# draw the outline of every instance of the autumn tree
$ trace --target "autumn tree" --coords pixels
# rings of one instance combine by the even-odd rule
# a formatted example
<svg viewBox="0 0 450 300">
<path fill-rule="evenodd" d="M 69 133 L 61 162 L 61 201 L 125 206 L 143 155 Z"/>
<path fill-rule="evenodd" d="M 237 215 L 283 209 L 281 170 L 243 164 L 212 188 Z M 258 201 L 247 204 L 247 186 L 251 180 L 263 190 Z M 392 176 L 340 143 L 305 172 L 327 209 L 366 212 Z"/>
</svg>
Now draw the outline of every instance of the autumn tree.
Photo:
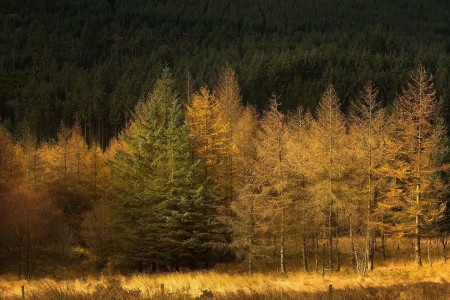
<svg viewBox="0 0 450 300">
<path fill-rule="evenodd" d="M 256 113 L 253 107 L 249 106 L 244 109 L 239 121 L 239 128 L 242 128 L 236 134 L 236 143 L 238 146 L 237 164 L 241 167 L 239 172 L 237 173 L 238 183 L 236 190 L 236 196 L 234 200 L 231 204 L 231 208 L 233 212 L 230 221 L 232 232 L 232 247 L 238 255 L 244 257 L 248 265 L 248 270 L 250 274 L 254 274 L 256 258 L 262 253 L 262 234 L 263 230 L 261 222 L 265 209 L 261 186 L 263 181 L 259 174 L 257 165 L 256 144 L 257 120 Z"/>
<path fill-rule="evenodd" d="M 238 121 L 241 115 L 243 109 L 242 98 L 236 74 L 234 70 L 228 65 L 224 67 L 219 75 L 218 81 L 213 89 L 213 93 L 216 99 L 220 114 L 220 120 L 227 129 L 224 135 L 224 146 L 225 154 L 222 159 L 223 161 L 223 166 L 220 170 L 221 174 L 219 183 L 223 190 L 225 199 L 228 199 L 230 204 L 233 200 L 236 187 L 235 184 L 236 175 L 238 167 L 236 160 L 237 151 L 236 140 L 236 134 L 241 128 L 237 127 L 239 123 Z"/>
<path fill-rule="evenodd" d="M 11 135 L 1 123 L 0 126 L 0 193 L 0 197 L 6 193 L 11 189 L 19 186 L 22 182 L 24 174 L 23 162 L 21 160 L 22 154 L 21 149 L 14 141 Z"/>
<path fill-rule="evenodd" d="M 288 195 L 287 191 L 289 187 L 289 179 L 286 166 L 286 147 L 287 143 L 285 118 L 284 114 L 278 111 L 278 105 L 276 97 L 271 98 L 270 110 L 266 111 L 260 122 L 257 134 L 257 153 L 258 173 L 262 177 L 261 188 L 262 198 L 266 204 L 266 209 L 270 210 L 271 217 L 269 219 L 271 232 L 277 240 L 277 245 L 279 248 L 279 253 L 280 273 L 286 273 L 286 256 L 285 256 L 288 213 L 288 209 L 292 202 Z"/>
<path fill-rule="evenodd" d="M 344 178 L 346 134 L 345 119 L 340 109 L 340 102 L 335 90 L 332 85 L 329 85 L 322 97 L 316 111 L 316 120 L 311 129 L 311 133 L 314 137 L 314 142 L 311 146 L 313 164 L 311 164 L 315 174 L 313 192 L 315 200 L 320 205 L 322 213 L 326 216 L 325 235 L 328 240 L 328 267 L 334 269 L 333 248 L 333 237 L 337 235 L 336 210 L 338 206 L 342 206 L 343 200 Z"/>
<path fill-rule="evenodd" d="M 224 166 L 224 158 L 226 155 L 226 148 L 228 143 L 227 138 L 229 130 L 229 125 L 224 121 L 217 101 L 215 97 L 207 88 L 203 87 L 200 91 L 193 94 L 192 99 L 186 108 L 186 116 L 189 126 L 189 136 L 192 141 L 193 149 L 193 155 L 194 159 L 201 160 L 202 171 L 205 178 L 210 177 L 217 180 L 222 175 L 219 170 Z"/>
<path fill-rule="evenodd" d="M 58 206 L 62 209 L 68 225 L 75 234 L 78 236 L 82 220 L 82 214 L 91 208 L 95 192 L 95 178 L 90 176 L 91 168 L 89 164 L 89 151 L 88 146 L 82 134 L 80 125 L 77 123 L 71 128 L 67 128 L 63 123 L 58 134 L 58 141 L 42 145 L 42 152 L 47 171 L 45 175 L 46 185 L 46 191 L 55 197 Z"/>
<path fill-rule="evenodd" d="M 382 145 L 386 113 L 377 100 L 378 90 L 371 82 L 368 82 L 361 93 L 360 100 L 354 103 L 354 109 L 350 116 L 350 130 L 349 137 L 351 148 L 350 150 L 354 168 L 351 175 L 352 185 L 350 195 L 353 206 L 357 208 L 352 215 L 352 221 L 350 224 L 350 233 L 352 244 L 352 262 L 360 273 L 364 274 L 368 271 L 372 270 L 374 265 L 374 243 L 376 227 L 375 210 L 381 190 L 382 180 L 379 170 L 383 163 L 384 152 Z M 355 246 L 354 232 L 358 229 L 355 224 L 361 223 L 365 228 L 359 228 L 360 231 L 365 231 L 365 245 L 362 251 L 358 251 Z"/>
<path fill-rule="evenodd" d="M 46 158 L 48 158 L 45 154 L 48 149 L 48 143 L 43 142 L 39 143 L 37 139 L 31 132 L 28 128 L 25 128 L 22 133 L 18 144 L 21 148 L 22 152 L 21 158 L 23 163 L 24 169 L 24 173 L 23 184 L 29 189 L 36 192 L 42 192 L 46 190 L 46 184 L 45 169 L 47 165 L 46 162 Z"/>
<path fill-rule="evenodd" d="M 300 108 L 296 112 L 291 114 L 287 123 L 286 146 L 286 165 L 288 177 L 290 182 L 289 197 L 295 200 L 295 204 L 290 210 L 296 217 L 292 225 L 292 229 L 302 246 L 302 257 L 304 270 L 308 272 L 309 268 L 307 244 L 308 239 L 316 240 L 321 235 L 318 229 L 322 225 L 320 218 L 321 214 L 317 202 L 313 201 L 312 185 L 314 177 L 313 169 L 311 165 L 313 155 L 311 145 L 313 145 L 315 137 L 312 134 L 311 129 L 315 121 L 309 111 L 305 112 Z"/>
<path fill-rule="evenodd" d="M 445 133 L 445 128 L 439 114 L 440 102 L 436 96 L 431 77 L 427 73 L 423 66 L 419 66 L 416 70 L 411 73 L 411 81 L 395 100 L 395 113 L 391 116 L 389 124 L 389 136 L 387 140 L 386 155 L 386 164 L 382 167 L 383 174 L 388 180 L 384 200 L 378 204 L 383 210 L 391 216 L 391 224 L 387 224 L 390 231 L 408 235 L 414 238 L 415 265 L 422 266 L 421 245 L 421 238 L 427 231 L 427 225 L 441 216 L 443 209 L 441 205 L 442 191 L 446 189 L 439 173 L 444 167 L 439 165 L 437 158 L 443 150 L 442 140 Z"/>
<path fill-rule="evenodd" d="M 82 216 L 83 221 L 81 225 L 81 237 L 86 245 L 105 262 L 108 254 L 110 254 L 110 247 L 113 237 L 111 231 L 108 226 L 111 222 L 112 214 L 112 210 L 107 199 L 110 189 L 108 185 L 110 178 L 109 169 L 107 168 L 105 155 L 97 143 L 93 143 L 89 149 L 89 153 L 87 159 L 87 165 L 88 169 L 86 175 L 89 180 L 91 191 L 91 195 L 92 209 L 85 212 Z"/>
</svg>

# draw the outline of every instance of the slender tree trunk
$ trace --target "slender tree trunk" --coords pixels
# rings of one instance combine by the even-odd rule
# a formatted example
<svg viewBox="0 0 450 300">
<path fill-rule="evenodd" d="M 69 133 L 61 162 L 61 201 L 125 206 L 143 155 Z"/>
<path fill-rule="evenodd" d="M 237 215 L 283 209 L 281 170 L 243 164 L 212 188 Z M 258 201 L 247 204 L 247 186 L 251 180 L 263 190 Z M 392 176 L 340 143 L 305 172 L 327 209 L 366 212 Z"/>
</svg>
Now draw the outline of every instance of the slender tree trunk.
<svg viewBox="0 0 450 300">
<path fill-rule="evenodd" d="M 350 222 L 349 220 L 350 226 L 349 231 L 351 246 L 351 262 L 353 266 L 357 269 L 358 273 L 360 273 L 360 267 L 357 255 L 355 248 L 354 238 L 353 233 L 352 218 L 350 215 Z"/>
<path fill-rule="evenodd" d="M 332 217 L 332 200 L 330 203 L 328 220 L 329 232 L 328 251 L 329 252 L 328 267 L 331 269 L 333 269 L 333 236 Z"/>
<path fill-rule="evenodd" d="M 281 231 L 280 254 L 280 268 L 281 273 L 285 273 L 286 272 L 285 259 L 285 217 L 284 215 L 285 213 L 284 206 L 284 202 L 283 205 L 281 209 Z"/>
<path fill-rule="evenodd" d="M 336 240 L 336 249 L 337 253 L 336 262 L 336 271 L 339 272 L 340 270 L 341 265 L 340 261 L 340 257 L 339 242 L 339 237 L 337 237 Z"/>
<path fill-rule="evenodd" d="M 419 215 L 416 215 L 416 222 L 415 235 L 416 233 L 414 249 L 415 255 L 415 265 L 418 266 L 422 266 L 421 249 L 421 245 L 420 228 Z"/>
<path fill-rule="evenodd" d="M 383 260 L 385 261 L 386 259 L 386 237 L 384 231 L 382 231 L 381 236 L 381 244 Z"/>
<path fill-rule="evenodd" d="M 431 246 L 431 238 L 430 238 L 427 244 L 427 248 L 428 260 L 430 268 L 434 267 L 432 265 L 432 261 Z"/>
<path fill-rule="evenodd" d="M 248 269 L 250 274 L 252 275 L 254 271 L 253 261 L 254 259 L 254 232 L 255 223 L 254 216 L 254 212 L 253 201 L 250 206 L 250 224 L 249 229 L 250 233 L 249 238 L 249 243 L 248 262 Z"/>
<path fill-rule="evenodd" d="M 303 242 L 302 240 L 303 248 L 302 253 L 303 259 L 303 263 L 305 272 L 309 272 L 308 264 L 307 255 L 306 235 L 304 233 L 303 236 Z"/>
</svg>

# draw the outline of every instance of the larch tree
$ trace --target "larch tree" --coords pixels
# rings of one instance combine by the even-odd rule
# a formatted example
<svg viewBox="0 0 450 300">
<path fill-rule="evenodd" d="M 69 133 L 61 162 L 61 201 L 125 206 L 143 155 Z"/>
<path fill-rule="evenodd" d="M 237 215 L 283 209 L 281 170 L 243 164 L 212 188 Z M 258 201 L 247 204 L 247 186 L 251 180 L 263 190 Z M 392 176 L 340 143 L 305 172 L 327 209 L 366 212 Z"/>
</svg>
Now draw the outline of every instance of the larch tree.
<svg viewBox="0 0 450 300">
<path fill-rule="evenodd" d="M 223 158 L 226 156 L 227 138 L 229 130 L 229 125 L 224 121 L 217 101 L 215 97 L 207 88 L 203 87 L 200 91 L 193 94 L 192 99 L 186 108 L 186 116 L 189 126 L 189 136 L 192 141 L 193 149 L 193 154 L 194 160 L 201 160 L 200 164 L 205 178 L 210 177 L 216 180 L 223 174 L 219 171 L 224 165 Z"/>
<path fill-rule="evenodd" d="M 326 90 L 321 99 L 316 110 L 316 122 L 312 124 L 311 133 L 314 138 L 314 143 L 310 146 L 313 153 L 311 167 L 315 172 L 314 185 L 311 189 L 315 199 L 321 207 L 321 210 L 326 217 L 325 231 L 324 233 L 328 240 L 328 268 L 334 269 L 333 248 L 333 237 L 337 235 L 337 221 L 336 214 L 338 206 L 342 206 L 343 201 L 344 179 L 344 170 L 346 155 L 345 144 L 346 146 L 346 121 L 340 109 L 340 102 L 335 90 L 332 85 L 329 85 Z"/>
<path fill-rule="evenodd" d="M 314 121 L 313 117 L 309 111 L 305 112 L 300 108 L 289 120 L 287 124 L 287 137 L 286 166 L 291 188 L 289 190 L 289 196 L 296 201 L 293 210 L 297 216 L 293 229 L 299 239 L 302 246 L 302 257 L 304 269 L 308 273 L 309 267 L 307 255 L 307 241 L 310 237 L 314 239 L 319 236 L 319 232 L 314 228 L 320 228 L 320 224 L 318 206 L 316 202 L 312 201 L 311 186 L 314 178 L 313 169 L 310 165 L 311 164 L 312 150 L 310 147 L 313 143 L 314 138 L 311 134 L 311 127 Z"/>
<path fill-rule="evenodd" d="M 63 123 L 58 133 L 58 141 L 43 146 L 43 157 L 46 168 L 46 174 L 44 174 L 46 182 L 46 191 L 55 196 L 58 205 L 64 213 L 69 228 L 78 236 L 82 220 L 83 213 L 91 209 L 94 191 L 92 187 L 93 179 L 89 174 L 89 155 L 88 146 L 82 134 L 80 125 L 76 122 L 72 128 L 67 128 Z"/>
<path fill-rule="evenodd" d="M 288 208 L 292 202 L 287 193 L 289 179 L 286 166 L 286 149 L 287 143 L 285 117 L 278 109 L 277 99 L 274 96 L 270 101 L 270 110 L 266 111 L 260 122 L 257 134 L 257 164 L 258 172 L 262 177 L 261 187 L 262 199 L 267 204 L 266 208 L 269 216 L 270 227 L 269 228 L 277 242 L 275 246 L 279 247 L 279 254 L 280 272 L 285 274 L 286 270 L 285 252 L 286 248 L 286 234 L 287 230 L 286 226 L 288 218 Z"/>
<path fill-rule="evenodd" d="M 37 138 L 33 135 L 29 129 L 25 129 L 18 144 L 21 146 L 23 155 L 23 164 L 25 169 L 24 180 L 24 184 L 31 190 L 36 191 L 43 191 L 45 188 L 44 173 L 45 167 L 43 157 L 43 151 L 44 147 L 40 147 L 38 143 Z"/>
<path fill-rule="evenodd" d="M 219 109 L 221 116 L 221 120 L 227 128 L 224 137 L 225 154 L 222 159 L 224 162 L 221 171 L 222 174 L 219 183 L 224 191 L 224 197 L 230 204 L 234 199 L 234 195 L 236 187 L 235 180 L 237 171 L 236 154 L 237 156 L 236 139 L 236 133 L 241 129 L 238 127 L 238 121 L 244 108 L 241 95 L 240 89 L 235 71 L 230 66 L 224 67 L 219 75 L 218 81 L 213 90 Z"/>
<path fill-rule="evenodd" d="M 358 101 L 354 103 L 354 109 L 350 115 L 349 130 L 349 143 L 352 147 L 350 151 L 353 158 L 352 187 L 351 196 L 353 205 L 357 207 L 356 213 L 349 227 L 352 244 L 352 262 L 360 273 L 364 274 L 368 271 L 373 270 L 374 262 L 374 243 L 376 226 L 375 210 L 380 192 L 382 182 L 382 178 L 378 172 L 383 163 L 384 152 L 382 145 L 383 136 L 385 129 L 385 123 L 386 111 L 377 100 L 378 92 L 373 83 L 368 82 L 361 93 L 361 97 Z M 357 228 L 353 224 L 361 223 L 365 227 L 357 229 L 365 232 L 365 244 L 362 251 L 356 250 L 353 234 Z"/>
<path fill-rule="evenodd" d="M 421 243 L 421 238 L 429 229 L 427 225 L 439 218 L 443 213 L 442 198 L 442 192 L 446 187 L 438 173 L 447 167 L 439 164 L 437 158 L 444 149 L 442 142 L 445 132 L 445 128 L 439 114 L 441 104 L 436 95 L 431 78 L 423 66 L 419 66 L 416 70 L 411 73 L 411 81 L 394 102 L 395 111 L 390 119 L 386 150 L 386 163 L 382 169 L 383 174 L 388 180 L 384 198 L 379 204 L 380 208 L 391 217 L 390 224 L 385 224 L 391 232 L 408 235 L 414 238 L 414 247 L 415 265 L 422 266 Z"/>
<path fill-rule="evenodd" d="M 238 184 L 236 190 L 236 196 L 234 200 L 231 204 L 232 216 L 230 219 L 233 240 L 231 245 L 238 255 L 243 256 L 248 265 L 248 270 L 251 275 L 254 272 L 256 259 L 260 253 L 261 245 L 261 226 L 260 221 L 261 215 L 264 209 L 264 203 L 262 199 L 261 189 L 262 179 L 258 172 L 256 152 L 256 143 L 257 119 L 255 109 L 249 105 L 244 110 L 239 121 L 239 127 L 241 130 L 236 133 L 236 143 L 238 147 L 237 163 L 240 167 L 238 174 L 237 172 Z"/>
<path fill-rule="evenodd" d="M 111 251 L 110 247 L 113 238 L 108 226 L 111 222 L 112 214 L 107 197 L 109 191 L 110 173 L 106 163 L 106 156 L 97 143 L 93 143 L 89 149 L 89 154 L 87 160 L 88 171 L 86 175 L 88 180 L 91 191 L 91 195 L 92 209 L 84 213 L 82 217 L 83 221 L 81 225 L 81 235 L 85 244 L 97 255 L 105 262 L 106 254 Z"/>
</svg>

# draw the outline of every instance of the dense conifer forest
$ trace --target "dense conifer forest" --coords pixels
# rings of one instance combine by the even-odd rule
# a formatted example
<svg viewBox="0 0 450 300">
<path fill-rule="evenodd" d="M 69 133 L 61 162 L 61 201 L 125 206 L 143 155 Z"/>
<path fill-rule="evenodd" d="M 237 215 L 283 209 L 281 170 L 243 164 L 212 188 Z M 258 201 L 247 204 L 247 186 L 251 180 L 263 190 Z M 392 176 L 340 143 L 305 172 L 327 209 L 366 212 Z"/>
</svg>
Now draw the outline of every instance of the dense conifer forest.
<svg viewBox="0 0 450 300">
<path fill-rule="evenodd" d="M 220 69 L 227 64 L 236 71 L 244 102 L 249 103 L 260 109 L 268 109 L 268 98 L 274 93 L 279 96 L 283 112 L 300 106 L 314 110 L 326 86 L 333 83 L 346 111 L 369 79 L 379 87 L 381 100 L 387 105 L 400 90 L 410 71 L 420 62 L 434 75 L 438 95 L 448 100 L 450 33 L 448 2 L 444 1 L 415 1 L 349 0 L 336 2 L 331 0 L 285 1 L 260 0 L 232 1 L 217 4 L 207 0 L 193 1 L 133 1 L 132 5 L 127 1 L 64 1 L 5 1 L 2 11 L 1 50 L 0 112 L 3 121 L 8 123 L 9 129 L 18 132 L 24 127 L 30 127 L 39 140 L 48 140 L 55 137 L 61 120 L 69 127 L 78 119 L 90 140 L 96 139 L 104 146 L 118 133 L 130 116 L 130 112 L 139 99 L 151 90 L 163 67 L 169 66 L 172 70 L 180 96 L 184 99 L 188 97 L 189 90 L 206 85 L 211 88 L 217 80 Z"/>
<path fill-rule="evenodd" d="M 320 255 L 323 268 L 340 269 L 339 239 L 346 236 L 351 242 L 351 264 L 362 275 L 376 266 L 375 251 L 385 255 L 384 240 L 394 236 L 407 236 L 412 242 L 415 265 L 422 265 L 422 239 L 434 239 L 446 257 L 448 234 L 448 136 L 450 96 L 450 5 L 446 1 L 324 0 L 259 0 L 214 2 L 205 0 L 106 1 L 68 0 L 0 1 L 0 118 L 0 272 L 16 271 L 21 278 L 66 269 L 159 271 L 208 268 L 219 262 L 245 261 L 250 274 L 266 260 L 275 261 L 280 272 L 287 272 L 293 244 L 301 247 L 303 269 L 308 271 Z"/>
</svg>

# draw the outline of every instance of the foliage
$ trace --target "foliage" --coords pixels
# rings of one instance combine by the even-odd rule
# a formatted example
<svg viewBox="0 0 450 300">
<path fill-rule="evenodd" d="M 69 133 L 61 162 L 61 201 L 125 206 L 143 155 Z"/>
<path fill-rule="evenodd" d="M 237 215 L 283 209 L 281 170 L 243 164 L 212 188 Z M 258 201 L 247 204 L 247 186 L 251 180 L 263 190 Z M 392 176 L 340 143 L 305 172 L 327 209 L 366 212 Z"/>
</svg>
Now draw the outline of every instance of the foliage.
<svg viewBox="0 0 450 300">
<path fill-rule="evenodd" d="M 156 83 L 153 91 L 144 102 L 138 104 L 134 118 L 128 129 L 122 133 L 118 141 L 121 145 L 111 163 L 113 170 L 113 183 L 117 183 L 117 228 L 118 255 L 126 255 L 126 259 L 138 265 L 140 269 L 151 266 L 155 269 L 156 264 L 169 265 L 174 269 L 178 269 L 181 263 L 195 269 L 197 263 L 202 260 L 207 268 L 209 263 L 208 253 L 212 242 L 220 240 L 219 224 L 216 219 L 217 204 L 212 191 L 207 184 L 208 178 L 197 173 L 197 163 L 193 162 L 187 126 L 179 103 L 173 88 L 173 81 L 168 70 L 164 69 L 162 76 Z"/>
<path fill-rule="evenodd" d="M 221 68 L 227 64 L 237 72 L 244 102 L 254 104 L 259 110 L 268 109 L 268 99 L 273 93 L 279 95 L 285 111 L 301 106 L 311 110 L 315 109 L 326 86 L 333 83 L 346 111 L 367 81 L 372 80 L 379 89 L 379 99 L 384 104 L 391 103 L 417 62 L 427 65 L 435 75 L 437 92 L 448 102 L 449 78 L 448 74 L 449 14 L 448 3 L 444 1 L 384 1 L 378 2 L 353 0 L 287 1 L 263 0 L 232 1 L 228 4 L 213 4 L 206 0 L 196 1 L 134 1 L 132 6 L 125 0 L 92 2 L 77 0 L 71 2 L 38 0 L 34 1 L 5 1 L 1 2 L 0 61 L 0 118 L 11 121 L 15 130 L 20 131 L 21 126 L 27 125 L 40 140 L 48 140 L 56 137 L 61 120 L 69 127 L 77 121 L 81 124 L 89 142 L 97 141 L 104 150 L 111 138 L 116 136 L 131 117 L 130 112 L 138 101 L 152 86 L 162 67 L 167 64 L 172 68 L 178 92 L 183 90 L 183 82 L 189 73 L 196 88 L 206 85 L 210 90 L 218 80 Z"/>
</svg>

